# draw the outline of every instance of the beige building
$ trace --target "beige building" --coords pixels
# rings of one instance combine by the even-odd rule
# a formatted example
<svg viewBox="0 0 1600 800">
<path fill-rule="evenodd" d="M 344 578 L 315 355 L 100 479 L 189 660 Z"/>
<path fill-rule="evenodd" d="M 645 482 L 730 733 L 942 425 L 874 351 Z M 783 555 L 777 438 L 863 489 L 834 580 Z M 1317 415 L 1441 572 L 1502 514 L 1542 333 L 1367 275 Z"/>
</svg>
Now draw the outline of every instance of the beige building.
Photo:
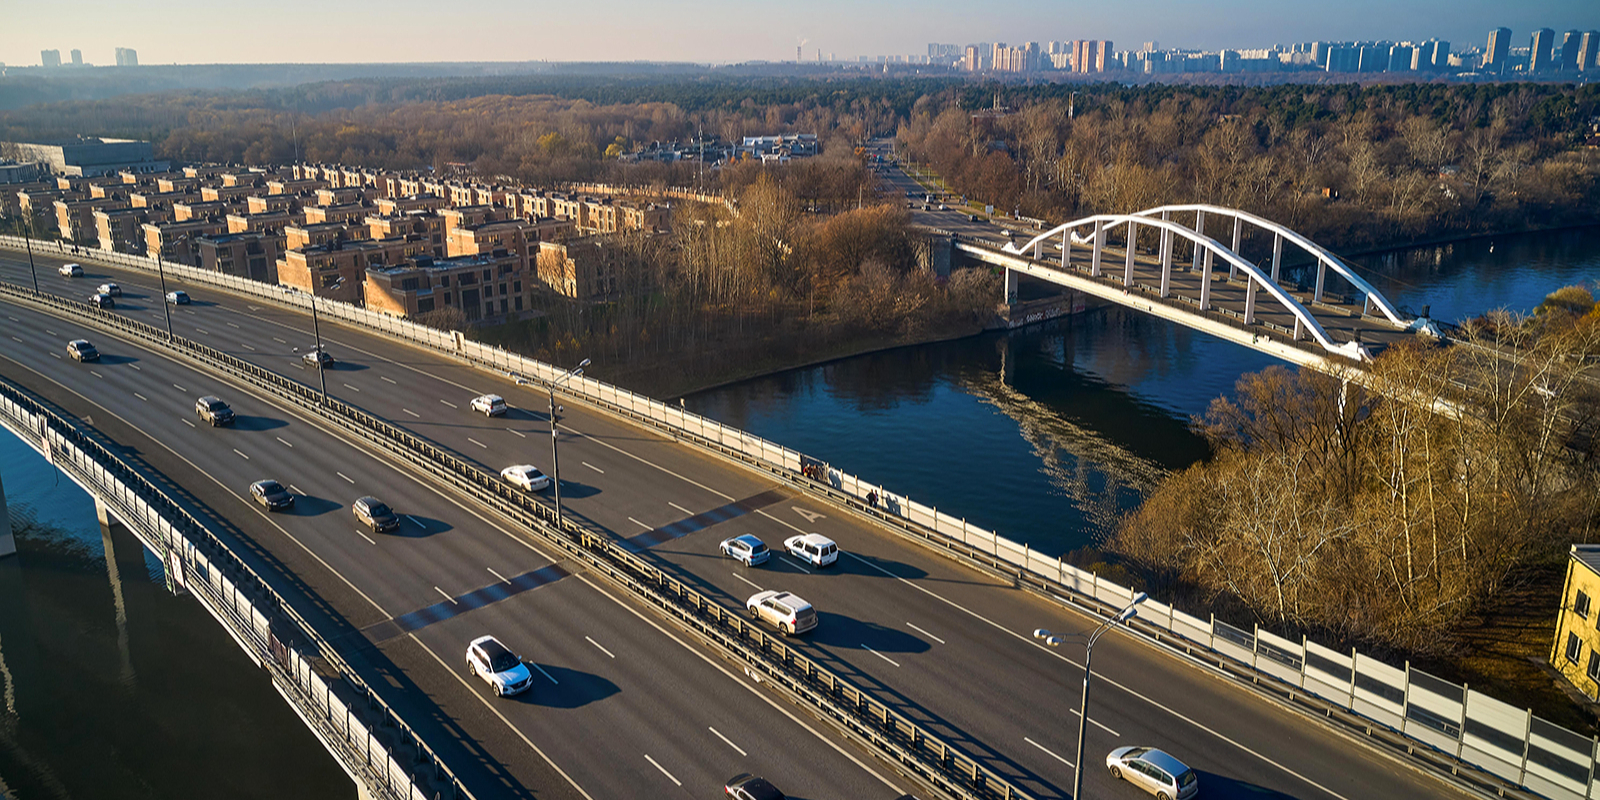
<svg viewBox="0 0 1600 800">
<path fill-rule="evenodd" d="M 1600 544 L 1576 544 L 1570 549 L 1563 595 L 1549 661 L 1569 682 L 1592 700 L 1600 699 L 1600 606 L 1594 603 L 1600 595 Z"/>
<path fill-rule="evenodd" d="M 276 264 L 282 253 L 280 237 L 253 232 L 211 236 L 203 236 L 194 241 L 201 269 L 239 276 L 266 283 L 278 283 Z"/>
<path fill-rule="evenodd" d="M 288 212 L 298 210 L 301 204 L 298 197 L 290 195 L 257 195 L 246 198 L 246 209 L 249 214 L 260 214 L 274 212 Z"/>
<path fill-rule="evenodd" d="M 625 256 L 615 235 L 604 235 L 571 239 L 565 242 L 540 242 L 535 271 L 539 282 L 545 288 L 571 299 L 583 301 L 597 301 L 616 298 L 624 288 L 623 271 Z"/>
<path fill-rule="evenodd" d="M 337 242 L 366 240 L 372 238 L 367 227 L 340 223 L 327 223 L 311 225 L 302 223 L 298 225 L 292 225 L 285 228 L 286 248 L 292 250 L 323 246 Z"/>
<path fill-rule="evenodd" d="M 365 271 L 368 267 L 400 264 L 410 257 L 427 255 L 425 243 L 396 239 L 359 241 L 339 241 L 319 246 L 288 250 L 276 264 L 279 283 L 335 300 L 356 303 L 361 302 Z"/>
<path fill-rule="evenodd" d="M 145 250 L 142 227 L 149 219 L 148 210 L 141 208 L 101 208 L 94 211 L 94 217 L 99 248 L 103 250 L 123 253 L 142 254 Z"/>
<path fill-rule="evenodd" d="M 395 216 L 368 216 L 365 221 L 370 239 L 401 238 L 426 243 L 429 254 L 436 258 L 446 257 L 445 220 L 439 214 L 428 211 L 413 211 Z"/>
<path fill-rule="evenodd" d="M 360 204 L 345 204 L 333 206 L 307 206 L 303 208 L 306 224 L 311 225 L 329 223 L 348 223 L 359 222 L 371 213 L 372 209 Z"/>
<path fill-rule="evenodd" d="M 217 218 L 222 218 L 229 214 L 243 210 L 243 206 L 237 202 L 204 201 L 200 202 L 178 202 L 173 204 L 173 221 L 186 221 L 198 219 Z"/>
<path fill-rule="evenodd" d="M 226 222 L 209 219 L 192 219 L 185 221 L 177 221 L 159 224 L 147 223 L 142 226 L 145 253 L 153 257 L 158 256 L 167 261 L 192 266 L 200 265 L 197 240 L 203 237 L 225 234 L 227 230 Z"/>
<path fill-rule="evenodd" d="M 375 200 L 374 208 L 379 215 L 386 216 L 394 216 L 413 211 L 421 211 L 438 210 L 448 207 L 448 203 L 444 198 L 428 195 L 409 195 L 405 196 L 391 196 Z"/>
<path fill-rule="evenodd" d="M 365 301 L 369 309 L 398 316 L 410 317 L 448 307 L 458 308 L 469 323 L 493 322 L 516 316 L 527 308 L 528 277 L 521 259 L 508 254 L 501 256 L 465 256 L 447 259 L 415 258 L 401 264 L 371 267 L 366 270 Z"/>
<path fill-rule="evenodd" d="M 202 186 L 200 190 L 201 199 L 205 202 L 233 202 L 244 203 L 248 197 L 262 193 L 262 189 L 252 185 L 234 185 L 232 186 Z"/>
<path fill-rule="evenodd" d="M 104 199 L 59 199 L 53 203 L 58 230 L 62 238 L 76 244 L 88 244 L 98 241 L 98 233 L 94 214 L 95 210 L 127 207 L 126 203 L 120 200 Z"/>
</svg>

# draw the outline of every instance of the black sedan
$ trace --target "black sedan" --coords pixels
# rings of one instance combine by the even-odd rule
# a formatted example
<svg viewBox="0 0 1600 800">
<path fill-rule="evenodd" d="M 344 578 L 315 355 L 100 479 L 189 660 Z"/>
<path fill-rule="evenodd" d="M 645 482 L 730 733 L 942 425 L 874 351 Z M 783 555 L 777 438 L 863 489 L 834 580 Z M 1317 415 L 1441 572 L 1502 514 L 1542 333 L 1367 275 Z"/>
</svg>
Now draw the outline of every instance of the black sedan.
<svg viewBox="0 0 1600 800">
<path fill-rule="evenodd" d="M 736 800 L 786 800 L 785 795 L 765 779 L 746 773 L 742 773 L 731 778 L 725 785 L 725 794 Z"/>
<path fill-rule="evenodd" d="M 250 491 L 253 498 L 269 510 L 285 510 L 293 507 L 295 498 L 282 484 L 275 480 L 269 479 L 264 479 L 251 484 Z"/>
</svg>

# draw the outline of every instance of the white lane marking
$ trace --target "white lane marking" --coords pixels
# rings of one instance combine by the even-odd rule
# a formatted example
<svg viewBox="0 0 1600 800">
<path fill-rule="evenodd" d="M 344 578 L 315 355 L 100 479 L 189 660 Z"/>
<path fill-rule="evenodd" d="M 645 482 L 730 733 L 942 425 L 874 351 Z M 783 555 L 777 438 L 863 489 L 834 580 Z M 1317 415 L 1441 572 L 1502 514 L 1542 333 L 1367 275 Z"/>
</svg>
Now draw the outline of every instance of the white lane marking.
<svg viewBox="0 0 1600 800">
<path fill-rule="evenodd" d="M 246 459 L 247 461 L 251 458 L 236 448 L 233 448 L 233 452 Z"/>
<path fill-rule="evenodd" d="M 526 438 L 526 435 L 509 427 L 505 429 L 521 438 Z"/>
<path fill-rule="evenodd" d="M 180 418 L 187 425 L 192 428 L 196 427 L 193 422 L 185 418 Z"/>
<path fill-rule="evenodd" d="M 94 370 L 90 370 L 91 374 L 99 378 L 103 378 L 103 375 Z"/>
<path fill-rule="evenodd" d="M 52 337 L 57 337 L 60 335 L 55 332 L 51 330 L 45 329 L 47 334 Z"/>
<path fill-rule="evenodd" d="M 441 399 L 438 401 L 452 408 L 459 408 L 459 406 L 446 400 Z"/>
<path fill-rule="evenodd" d="M 364 532 L 358 529 L 355 529 L 355 532 L 371 544 L 376 545 L 376 542 Z"/>
<path fill-rule="evenodd" d="M 286 446 L 293 448 L 294 446 L 293 444 L 287 441 L 280 437 L 275 437 L 278 441 Z"/>
<path fill-rule="evenodd" d="M 1072 762 L 1066 759 L 1041 745 L 1030 738 L 1024 736 L 1024 741 L 1052 757 L 1071 768 L 1075 768 Z"/>
<path fill-rule="evenodd" d="M 435 590 L 441 595 L 451 602 L 458 604 L 458 601 L 438 587 L 434 585 Z"/>
<path fill-rule="evenodd" d="M 351 385 L 347 383 L 342 384 L 347 388 L 360 393 L 360 389 Z"/>
<path fill-rule="evenodd" d="M 58 354 L 51 351 L 50 355 L 55 358 L 59 359 L 62 357 Z"/>
<path fill-rule="evenodd" d="M 597 467 L 587 462 L 579 462 L 584 466 L 601 474 L 605 474 L 603 469 Z"/>
<path fill-rule="evenodd" d="M 1128 686 L 1102 673 L 1101 680 L 1157 708 L 1234 747 L 1339 800 L 1349 799 L 1293 769 L 1160 702 L 1140 694 Z M 1082 667 L 1072 659 L 1035 641 L 1030 637 L 1011 630 L 941 595 L 893 573 L 852 553 L 845 554 L 906 585 L 911 587 L 1003 632 L 1044 654 L 1074 666 Z"/>
<path fill-rule="evenodd" d="M 349 483 L 353 485 L 354 481 L 350 478 L 341 472 L 336 471 L 337 475 Z"/>
<path fill-rule="evenodd" d="M 539 665 L 533 662 L 527 662 L 553 683 L 551 684 L 559 685 L 559 682 Z"/>
<path fill-rule="evenodd" d="M 1090 717 L 1089 722 L 1111 734 L 1120 738 L 1122 734 Z M 1077 709 L 1073 709 L 1073 713 L 1081 717 L 1081 710 Z"/>
<path fill-rule="evenodd" d="M 397 385 L 397 382 L 387 377 L 381 376 L 379 377 L 383 380 L 391 384 Z"/>
<path fill-rule="evenodd" d="M 748 753 L 730 740 L 713 727 L 707 727 L 711 732 L 731 747 L 731 748 L 740 753 L 741 756 L 748 756 Z"/>
<path fill-rule="evenodd" d="M 669 500 L 667 504 L 689 516 L 694 516 L 694 512 Z"/>
<path fill-rule="evenodd" d="M 247 344 L 241 343 L 241 346 L 248 350 L 253 351 L 257 349 Z"/>
<path fill-rule="evenodd" d="M 276 342 L 287 344 L 287 341 L 283 339 L 276 337 L 272 337 Z"/>
<path fill-rule="evenodd" d="M 184 313 L 190 314 L 191 315 L 195 315 L 195 312 L 194 312 L 190 310 L 184 309 Z"/>
<path fill-rule="evenodd" d="M 133 395 L 143 401 L 148 402 L 148 398 L 137 392 L 134 392 Z"/>
<path fill-rule="evenodd" d="M 486 445 L 471 437 L 468 437 L 468 441 L 475 444 L 481 448 L 487 449 Z"/>
<path fill-rule="evenodd" d="M 181 392 L 187 393 L 187 389 L 179 385 L 174 383 L 172 386 L 177 389 Z"/>
<path fill-rule="evenodd" d="M 587 635 L 584 637 L 592 644 L 612 659 L 616 658 L 614 654 L 613 654 L 603 646 Z"/>
<path fill-rule="evenodd" d="M 654 530 L 654 527 L 649 525 L 634 518 L 630 516 L 628 519 L 638 525 L 642 527 L 646 530 Z"/>
<path fill-rule="evenodd" d="M 206 335 L 210 335 L 209 332 L 203 329 L 197 327 L 195 330 L 200 333 Z"/>
<path fill-rule="evenodd" d="M 863 643 L 860 645 L 862 649 L 866 650 L 874 655 L 896 667 L 900 667 L 900 664 L 871 648 Z"/>
<path fill-rule="evenodd" d="M 135 364 L 131 364 L 127 365 L 132 369 L 138 371 L 142 371 L 141 367 Z"/>
<path fill-rule="evenodd" d="M 420 528 L 424 530 L 428 530 L 427 529 L 426 525 L 419 521 L 413 516 L 408 514 L 406 518 L 410 520 Z"/>
<path fill-rule="evenodd" d="M 304 493 L 295 486 L 291 484 L 288 488 L 295 493 L 304 496 Z"/>
<path fill-rule="evenodd" d="M 682 787 L 682 782 L 680 781 L 664 768 L 648 754 L 644 754 L 644 757 L 664 775 L 676 785 Z"/>
<path fill-rule="evenodd" d="M 19 318 L 13 317 L 8 315 L 8 319 L 13 322 L 20 322 Z"/>
<path fill-rule="evenodd" d="M 420 419 L 420 415 L 408 409 L 402 408 L 402 411 L 414 417 Z"/>
<path fill-rule="evenodd" d="M 759 591 L 764 591 L 763 587 L 736 573 L 730 573 L 736 578 L 746 583 Z"/>
<path fill-rule="evenodd" d="M 237 328 L 241 327 L 236 324 L 231 322 L 227 322 L 226 324 L 231 327 Z"/>
<path fill-rule="evenodd" d="M 908 627 L 918 631 L 932 639 L 940 644 L 946 644 L 946 641 L 936 636 L 924 629 L 912 623 L 907 622 Z"/>
<path fill-rule="evenodd" d="M 508 579 L 500 573 L 491 567 L 488 567 L 487 570 L 501 581 L 504 582 L 509 583 Z"/>
<path fill-rule="evenodd" d="M 778 559 L 784 563 L 808 575 L 811 575 L 811 570 L 801 567 L 799 562 L 787 556 L 778 556 Z"/>
<path fill-rule="evenodd" d="M 14 336 L 9 337 L 14 341 L 21 343 L 24 341 L 18 337 Z"/>
</svg>

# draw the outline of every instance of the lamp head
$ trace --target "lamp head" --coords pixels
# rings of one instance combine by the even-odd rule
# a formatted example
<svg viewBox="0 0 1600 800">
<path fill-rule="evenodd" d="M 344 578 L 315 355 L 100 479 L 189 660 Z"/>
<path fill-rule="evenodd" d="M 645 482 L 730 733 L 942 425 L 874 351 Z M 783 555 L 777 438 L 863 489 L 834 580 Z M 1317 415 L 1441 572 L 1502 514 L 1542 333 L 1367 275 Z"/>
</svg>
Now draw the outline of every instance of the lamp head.
<svg viewBox="0 0 1600 800">
<path fill-rule="evenodd" d="M 591 359 L 586 358 L 576 367 L 580 370 L 587 366 L 591 363 Z"/>
<path fill-rule="evenodd" d="M 1115 621 L 1120 622 L 1125 622 L 1137 616 L 1137 609 L 1134 607 L 1129 607 L 1121 612 L 1116 618 Z"/>
<path fill-rule="evenodd" d="M 1034 630 L 1033 635 L 1036 639 L 1046 639 L 1053 635 L 1049 630 L 1041 628 Z"/>
</svg>

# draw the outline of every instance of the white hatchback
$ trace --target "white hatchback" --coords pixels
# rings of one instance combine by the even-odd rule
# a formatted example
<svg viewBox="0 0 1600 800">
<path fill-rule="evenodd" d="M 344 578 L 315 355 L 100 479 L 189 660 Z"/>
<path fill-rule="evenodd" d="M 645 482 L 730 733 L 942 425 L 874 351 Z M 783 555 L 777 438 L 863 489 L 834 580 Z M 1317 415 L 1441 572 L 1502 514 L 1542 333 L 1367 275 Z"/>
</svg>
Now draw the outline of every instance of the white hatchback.
<svg viewBox="0 0 1600 800">
<path fill-rule="evenodd" d="M 531 673 L 518 656 L 492 636 L 484 636 L 472 641 L 467 650 L 466 659 L 469 670 L 489 684 L 496 696 L 509 696 L 525 691 L 532 686 Z"/>
<path fill-rule="evenodd" d="M 791 537 L 785 541 L 785 549 L 792 555 L 816 567 L 825 567 L 837 561 L 839 551 L 835 542 L 817 533 L 809 533 Z"/>
<path fill-rule="evenodd" d="M 498 416 L 506 413 L 508 408 L 506 402 L 501 396 L 494 394 L 487 394 L 474 398 L 471 402 L 470 406 L 473 411 L 484 413 L 489 416 Z"/>
<path fill-rule="evenodd" d="M 550 486 L 551 479 L 535 466 L 531 465 L 514 465 L 501 470 L 501 477 L 508 482 L 518 486 L 527 491 L 531 492 L 544 490 Z"/>
</svg>

